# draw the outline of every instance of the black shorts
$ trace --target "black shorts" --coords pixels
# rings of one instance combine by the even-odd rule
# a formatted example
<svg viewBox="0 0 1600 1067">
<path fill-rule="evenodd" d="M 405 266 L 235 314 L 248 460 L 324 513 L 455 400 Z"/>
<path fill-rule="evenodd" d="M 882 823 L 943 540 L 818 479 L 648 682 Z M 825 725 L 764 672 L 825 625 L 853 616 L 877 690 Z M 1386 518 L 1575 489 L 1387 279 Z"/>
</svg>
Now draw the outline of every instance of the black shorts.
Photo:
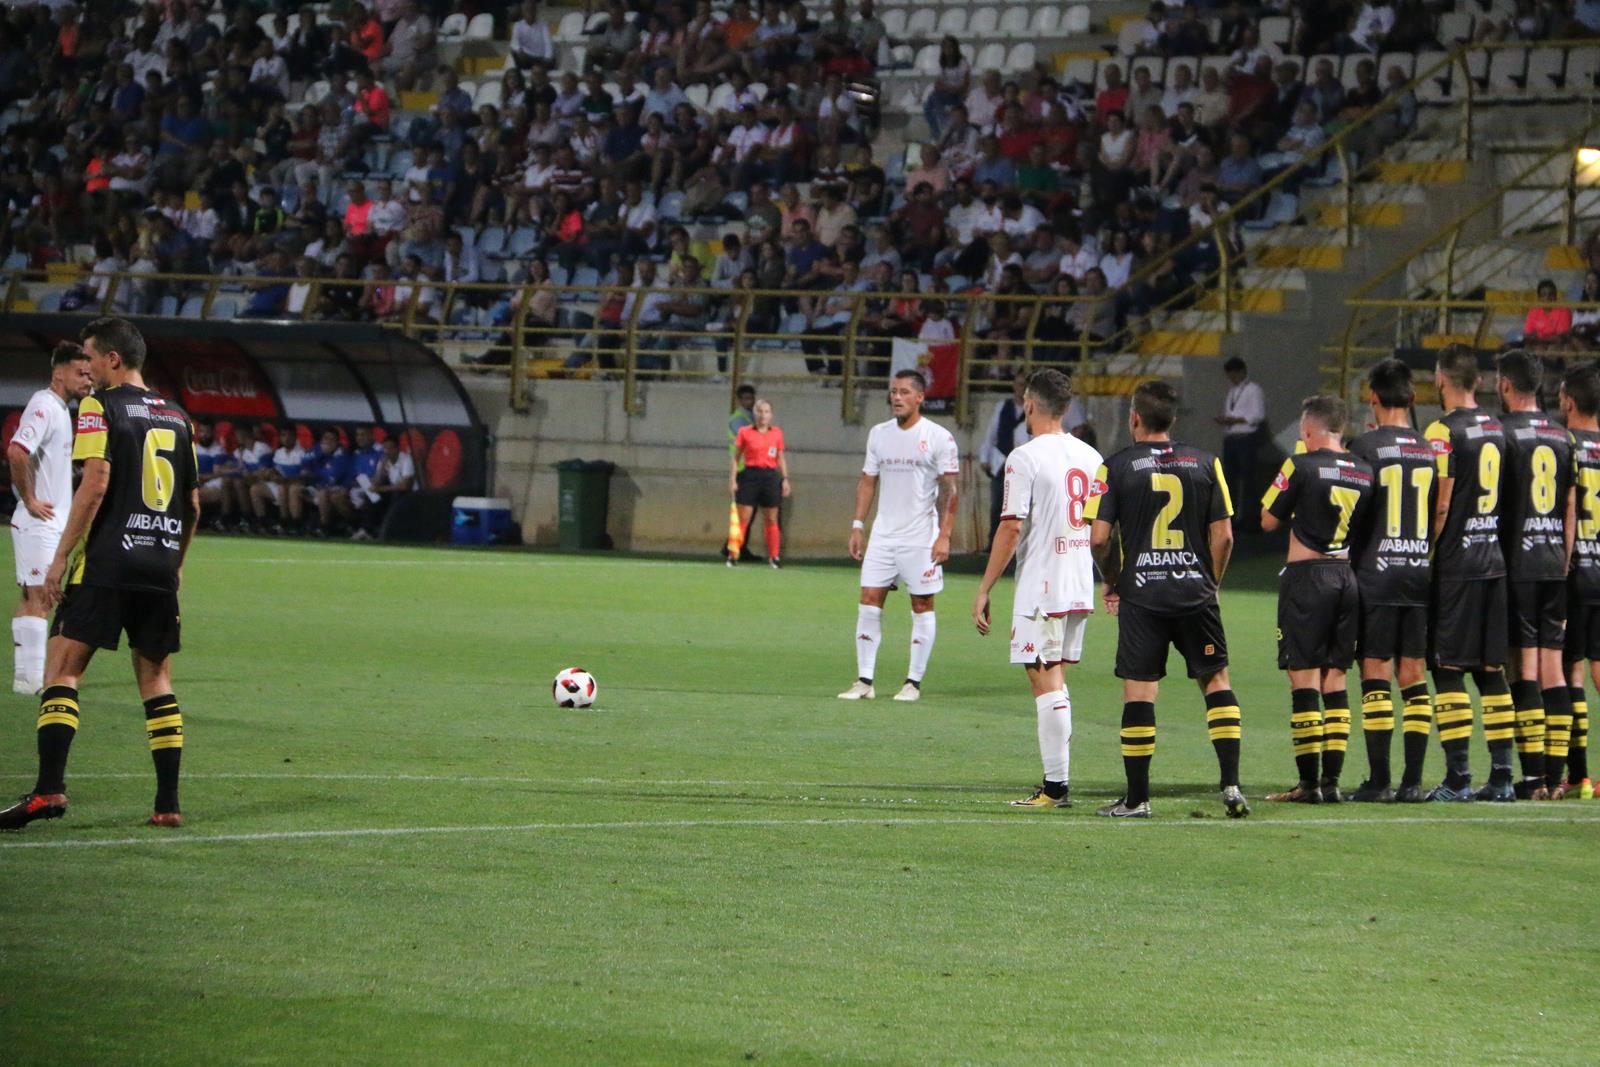
<svg viewBox="0 0 1600 1067">
<path fill-rule="evenodd" d="M 1391 661 L 1398 657 L 1421 659 L 1428 655 L 1428 608 L 1421 606 L 1403 606 L 1376 604 L 1368 604 L 1363 601 L 1361 609 L 1360 653 L 1363 658 Z"/>
<path fill-rule="evenodd" d="M 149 659 L 161 659 L 180 650 L 180 613 L 177 593 L 83 585 L 70 586 L 54 617 L 51 634 L 110 651 L 116 651 L 123 631 L 127 633 L 130 646 Z"/>
<path fill-rule="evenodd" d="M 1584 602 L 1569 583 L 1567 622 L 1563 650 L 1565 663 L 1570 664 L 1585 660 L 1600 661 L 1600 604 Z"/>
<path fill-rule="evenodd" d="M 1118 612 L 1118 633 L 1115 673 L 1118 678 L 1136 681 L 1156 681 L 1165 677 L 1169 646 L 1177 649 L 1184 658 L 1189 678 L 1199 678 L 1216 674 L 1228 666 L 1226 641 L 1218 605 L 1214 603 L 1181 613 L 1164 613 L 1122 600 Z"/>
<path fill-rule="evenodd" d="M 1278 605 L 1278 666 L 1284 670 L 1332 669 L 1348 670 L 1355 660 L 1359 627 L 1359 596 L 1355 576 L 1349 563 L 1342 560 L 1308 560 L 1287 564 L 1281 575 Z"/>
<path fill-rule="evenodd" d="M 739 505 L 768 508 L 780 507 L 782 500 L 781 486 L 782 478 L 777 468 L 748 467 L 737 474 L 735 502 Z"/>
<path fill-rule="evenodd" d="M 1507 622 L 1507 582 L 1504 576 L 1486 579 L 1470 580 L 1441 579 L 1435 583 L 1433 591 L 1431 659 L 1435 667 L 1469 670 L 1505 666 L 1509 654 Z"/>
<path fill-rule="evenodd" d="M 1508 639 L 1511 647 L 1517 649 L 1560 649 L 1564 647 L 1567 610 L 1567 584 L 1564 580 L 1524 581 L 1508 580 Z"/>
</svg>

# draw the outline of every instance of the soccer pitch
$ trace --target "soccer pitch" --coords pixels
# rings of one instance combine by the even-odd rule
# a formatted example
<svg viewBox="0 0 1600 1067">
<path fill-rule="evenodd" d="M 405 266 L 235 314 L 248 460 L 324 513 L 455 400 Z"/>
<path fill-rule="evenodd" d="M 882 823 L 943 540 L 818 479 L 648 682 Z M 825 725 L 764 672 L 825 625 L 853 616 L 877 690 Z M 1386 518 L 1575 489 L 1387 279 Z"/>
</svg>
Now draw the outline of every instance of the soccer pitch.
<svg viewBox="0 0 1600 1067">
<path fill-rule="evenodd" d="M 1004 807 L 1039 779 L 1032 699 L 999 634 L 981 640 L 968 621 L 975 577 L 953 575 L 940 602 L 940 636 L 920 704 L 888 701 L 906 663 L 910 611 L 901 593 L 886 608 L 877 702 L 836 701 L 853 674 L 854 570 L 517 554 L 208 538 L 198 540 L 185 575 L 185 650 L 174 669 L 187 727 L 182 831 L 145 828 L 154 784 L 126 653 L 100 656 L 84 688 L 67 818 L 0 839 L 0 1060 L 8 1064 L 489 1063 L 594 1064 L 1503 1063 L 1591 1052 L 1600 1030 L 1589 971 L 1600 932 L 1600 803 L 1279 808 L 1258 799 L 1292 779 L 1286 685 L 1274 668 L 1272 593 L 1226 590 L 1224 603 L 1244 721 L 1243 782 L 1255 812 L 1241 823 L 1223 819 L 1198 693 L 1179 673 L 1162 692 L 1150 823 L 1095 819 L 1092 806 L 1121 793 L 1114 621 L 1092 619 L 1084 663 L 1068 675 L 1075 711 L 1071 811 L 1019 812 Z M 14 796 L 32 785 L 34 701 L 13 695 L 0 722 L 0 783 Z M 568 664 L 597 674 L 600 705 L 581 712 L 551 707 L 549 679 Z M 1346 784 L 1359 783 L 1365 759 L 1356 723 Z"/>
</svg>

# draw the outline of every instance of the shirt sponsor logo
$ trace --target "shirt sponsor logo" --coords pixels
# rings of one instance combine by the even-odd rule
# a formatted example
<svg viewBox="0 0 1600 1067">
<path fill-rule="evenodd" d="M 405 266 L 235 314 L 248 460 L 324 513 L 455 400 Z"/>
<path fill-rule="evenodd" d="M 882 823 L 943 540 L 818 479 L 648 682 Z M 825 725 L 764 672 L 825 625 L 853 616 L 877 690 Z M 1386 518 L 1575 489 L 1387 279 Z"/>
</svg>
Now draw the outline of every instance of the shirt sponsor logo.
<svg viewBox="0 0 1600 1067">
<path fill-rule="evenodd" d="M 1275 490 L 1282 492 L 1287 490 L 1289 483 L 1288 477 L 1284 472 L 1280 471 L 1274 479 L 1272 485 Z"/>
<path fill-rule="evenodd" d="M 1435 454 L 1446 455 L 1451 454 L 1452 450 L 1449 441 L 1444 439 L 1433 439 L 1431 442 L 1432 449 Z"/>
<path fill-rule="evenodd" d="M 152 530 L 175 536 L 181 536 L 183 528 L 181 520 L 175 517 L 136 513 L 129 516 L 125 528 L 135 530 Z"/>
<path fill-rule="evenodd" d="M 107 425 L 101 412 L 81 412 L 78 419 L 77 433 L 87 433 L 106 432 Z"/>
</svg>

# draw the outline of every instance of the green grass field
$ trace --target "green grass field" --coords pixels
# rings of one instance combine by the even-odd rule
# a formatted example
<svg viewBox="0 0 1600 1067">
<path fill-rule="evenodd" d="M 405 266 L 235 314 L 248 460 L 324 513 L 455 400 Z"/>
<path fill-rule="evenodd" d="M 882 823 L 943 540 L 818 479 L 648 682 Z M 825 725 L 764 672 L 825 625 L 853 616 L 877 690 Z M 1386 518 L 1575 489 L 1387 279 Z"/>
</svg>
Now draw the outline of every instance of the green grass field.
<svg viewBox="0 0 1600 1067">
<path fill-rule="evenodd" d="M 924 701 L 846 704 L 833 697 L 853 676 L 854 571 L 841 567 L 741 568 L 647 560 L 433 551 L 211 538 L 197 543 L 185 587 L 185 649 L 176 670 L 187 726 L 183 831 L 144 828 L 154 785 L 126 654 L 102 656 L 84 689 L 68 817 L 0 840 L 0 1061 L 7 1064 L 494 1063 L 610 1064 L 1483 1063 L 1587 1058 L 1600 1034 L 1591 967 L 1600 932 L 1600 803 L 1270 809 L 1237 823 L 1222 819 L 1198 697 L 1179 677 L 1158 707 L 1155 820 L 1132 825 L 1093 818 L 1093 805 L 1120 792 L 1113 622 L 1092 620 L 1085 664 L 1074 672 L 1074 810 L 1029 814 L 1004 807 L 1039 778 L 1031 697 L 1000 636 L 980 640 L 967 621 L 975 578 L 951 578 Z M 1272 594 L 1234 591 L 1224 599 L 1245 723 L 1244 786 L 1252 800 L 1291 779 L 1285 684 L 1273 668 Z M 13 795 L 32 785 L 33 701 L 9 696 L 0 723 L 0 782 Z M 550 706 L 549 678 L 574 663 L 598 675 L 600 706 L 580 713 Z M 898 681 L 906 660 L 907 608 L 898 594 L 887 612 L 880 680 Z M 1359 727 L 1347 782 L 1361 779 Z"/>
</svg>

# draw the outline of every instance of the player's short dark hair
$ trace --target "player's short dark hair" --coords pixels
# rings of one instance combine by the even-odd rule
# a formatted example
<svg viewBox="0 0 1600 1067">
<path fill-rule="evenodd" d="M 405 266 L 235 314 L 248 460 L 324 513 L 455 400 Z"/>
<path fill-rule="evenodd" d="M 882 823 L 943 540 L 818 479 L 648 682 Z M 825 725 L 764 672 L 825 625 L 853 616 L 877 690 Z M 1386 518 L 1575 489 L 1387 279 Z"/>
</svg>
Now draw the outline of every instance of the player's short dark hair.
<svg viewBox="0 0 1600 1067">
<path fill-rule="evenodd" d="M 1455 388 L 1466 390 L 1475 390 L 1481 379 L 1481 370 L 1477 351 L 1469 346 L 1460 344 L 1451 344 L 1442 349 L 1437 357 L 1436 366 L 1438 372 Z"/>
<path fill-rule="evenodd" d="M 1073 397 L 1072 381 L 1067 375 L 1052 367 L 1035 372 L 1030 378 L 1026 388 L 1026 394 L 1032 397 L 1036 403 L 1052 416 L 1058 418 L 1065 413 Z"/>
<path fill-rule="evenodd" d="M 1527 395 L 1536 394 L 1543 375 L 1543 364 L 1540 358 L 1528 350 L 1518 348 L 1501 353 L 1496 359 L 1496 369 L 1501 378 L 1507 381 L 1517 393 Z"/>
<path fill-rule="evenodd" d="M 1159 380 L 1141 382 L 1134 390 L 1132 401 L 1133 410 L 1147 429 L 1157 433 L 1163 433 L 1169 430 L 1176 420 L 1179 396 L 1176 389 L 1171 383 Z"/>
<path fill-rule="evenodd" d="M 1368 386 L 1376 396 L 1380 406 L 1389 409 L 1402 409 L 1411 407 L 1415 399 L 1411 369 L 1402 361 L 1393 358 L 1381 361 L 1370 368 L 1367 377 Z"/>
<path fill-rule="evenodd" d="M 81 345 L 71 341 L 61 341 L 54 346 L 51 356 L 51 368 L 59 367 L 78 360 L 83 360 L 88 358 Z"/>
<path fill-rule="evenodd" d="M 926 379 L 920 371 L 912 369 L 903 369 L 896 372 L 893 376 L 894 380 L 899 380 L 903 379 L 913 381 L 919 391 L 925 392 L 927 387 Z"/>
<path fill-rule="evenodd" d="M 80 331 L 80 341 L 86 343 L 92 339 L 102 352 L 117 352 L 124 366 L 131 370 L 142 370 L 146 355 L 146 345 L 138 329 L 125 319 L 111 316 L 105 316 L 93 320 Z"/>
<path fill-rule="evenodd" d="M 749 396 L 754 397 L 757 391 L 754 385 L 749 383 L 739 384 L 736 390 L 736 396 L 741 397 Z"/>
<path fill-rule="evenodd" d="M 1565 372 L 1561 384 L 1561 391 L 1573 404 L 1580 415 L 1593 416 L 1600 412 L 1600 369 L 1592 360 L 1574 364 Z"/>
<path fill-rule="evenodd" d="M 1341 397 L 1324 394 L 1320 394 L 1306 398 L 1301 405 L 1301 418 L 1310 418 L 1330 434 L 1339 434 L 1345 429 L 1347 416 L 1345 403 Z"/>
<path fill-rule="evenodd" d="M 1246 362 L 1240 357 L 1234 356 L 1225 361 L 1223 365 L 1224 373 L 1248 373 L 1248 368 Z"/>
</svg>

